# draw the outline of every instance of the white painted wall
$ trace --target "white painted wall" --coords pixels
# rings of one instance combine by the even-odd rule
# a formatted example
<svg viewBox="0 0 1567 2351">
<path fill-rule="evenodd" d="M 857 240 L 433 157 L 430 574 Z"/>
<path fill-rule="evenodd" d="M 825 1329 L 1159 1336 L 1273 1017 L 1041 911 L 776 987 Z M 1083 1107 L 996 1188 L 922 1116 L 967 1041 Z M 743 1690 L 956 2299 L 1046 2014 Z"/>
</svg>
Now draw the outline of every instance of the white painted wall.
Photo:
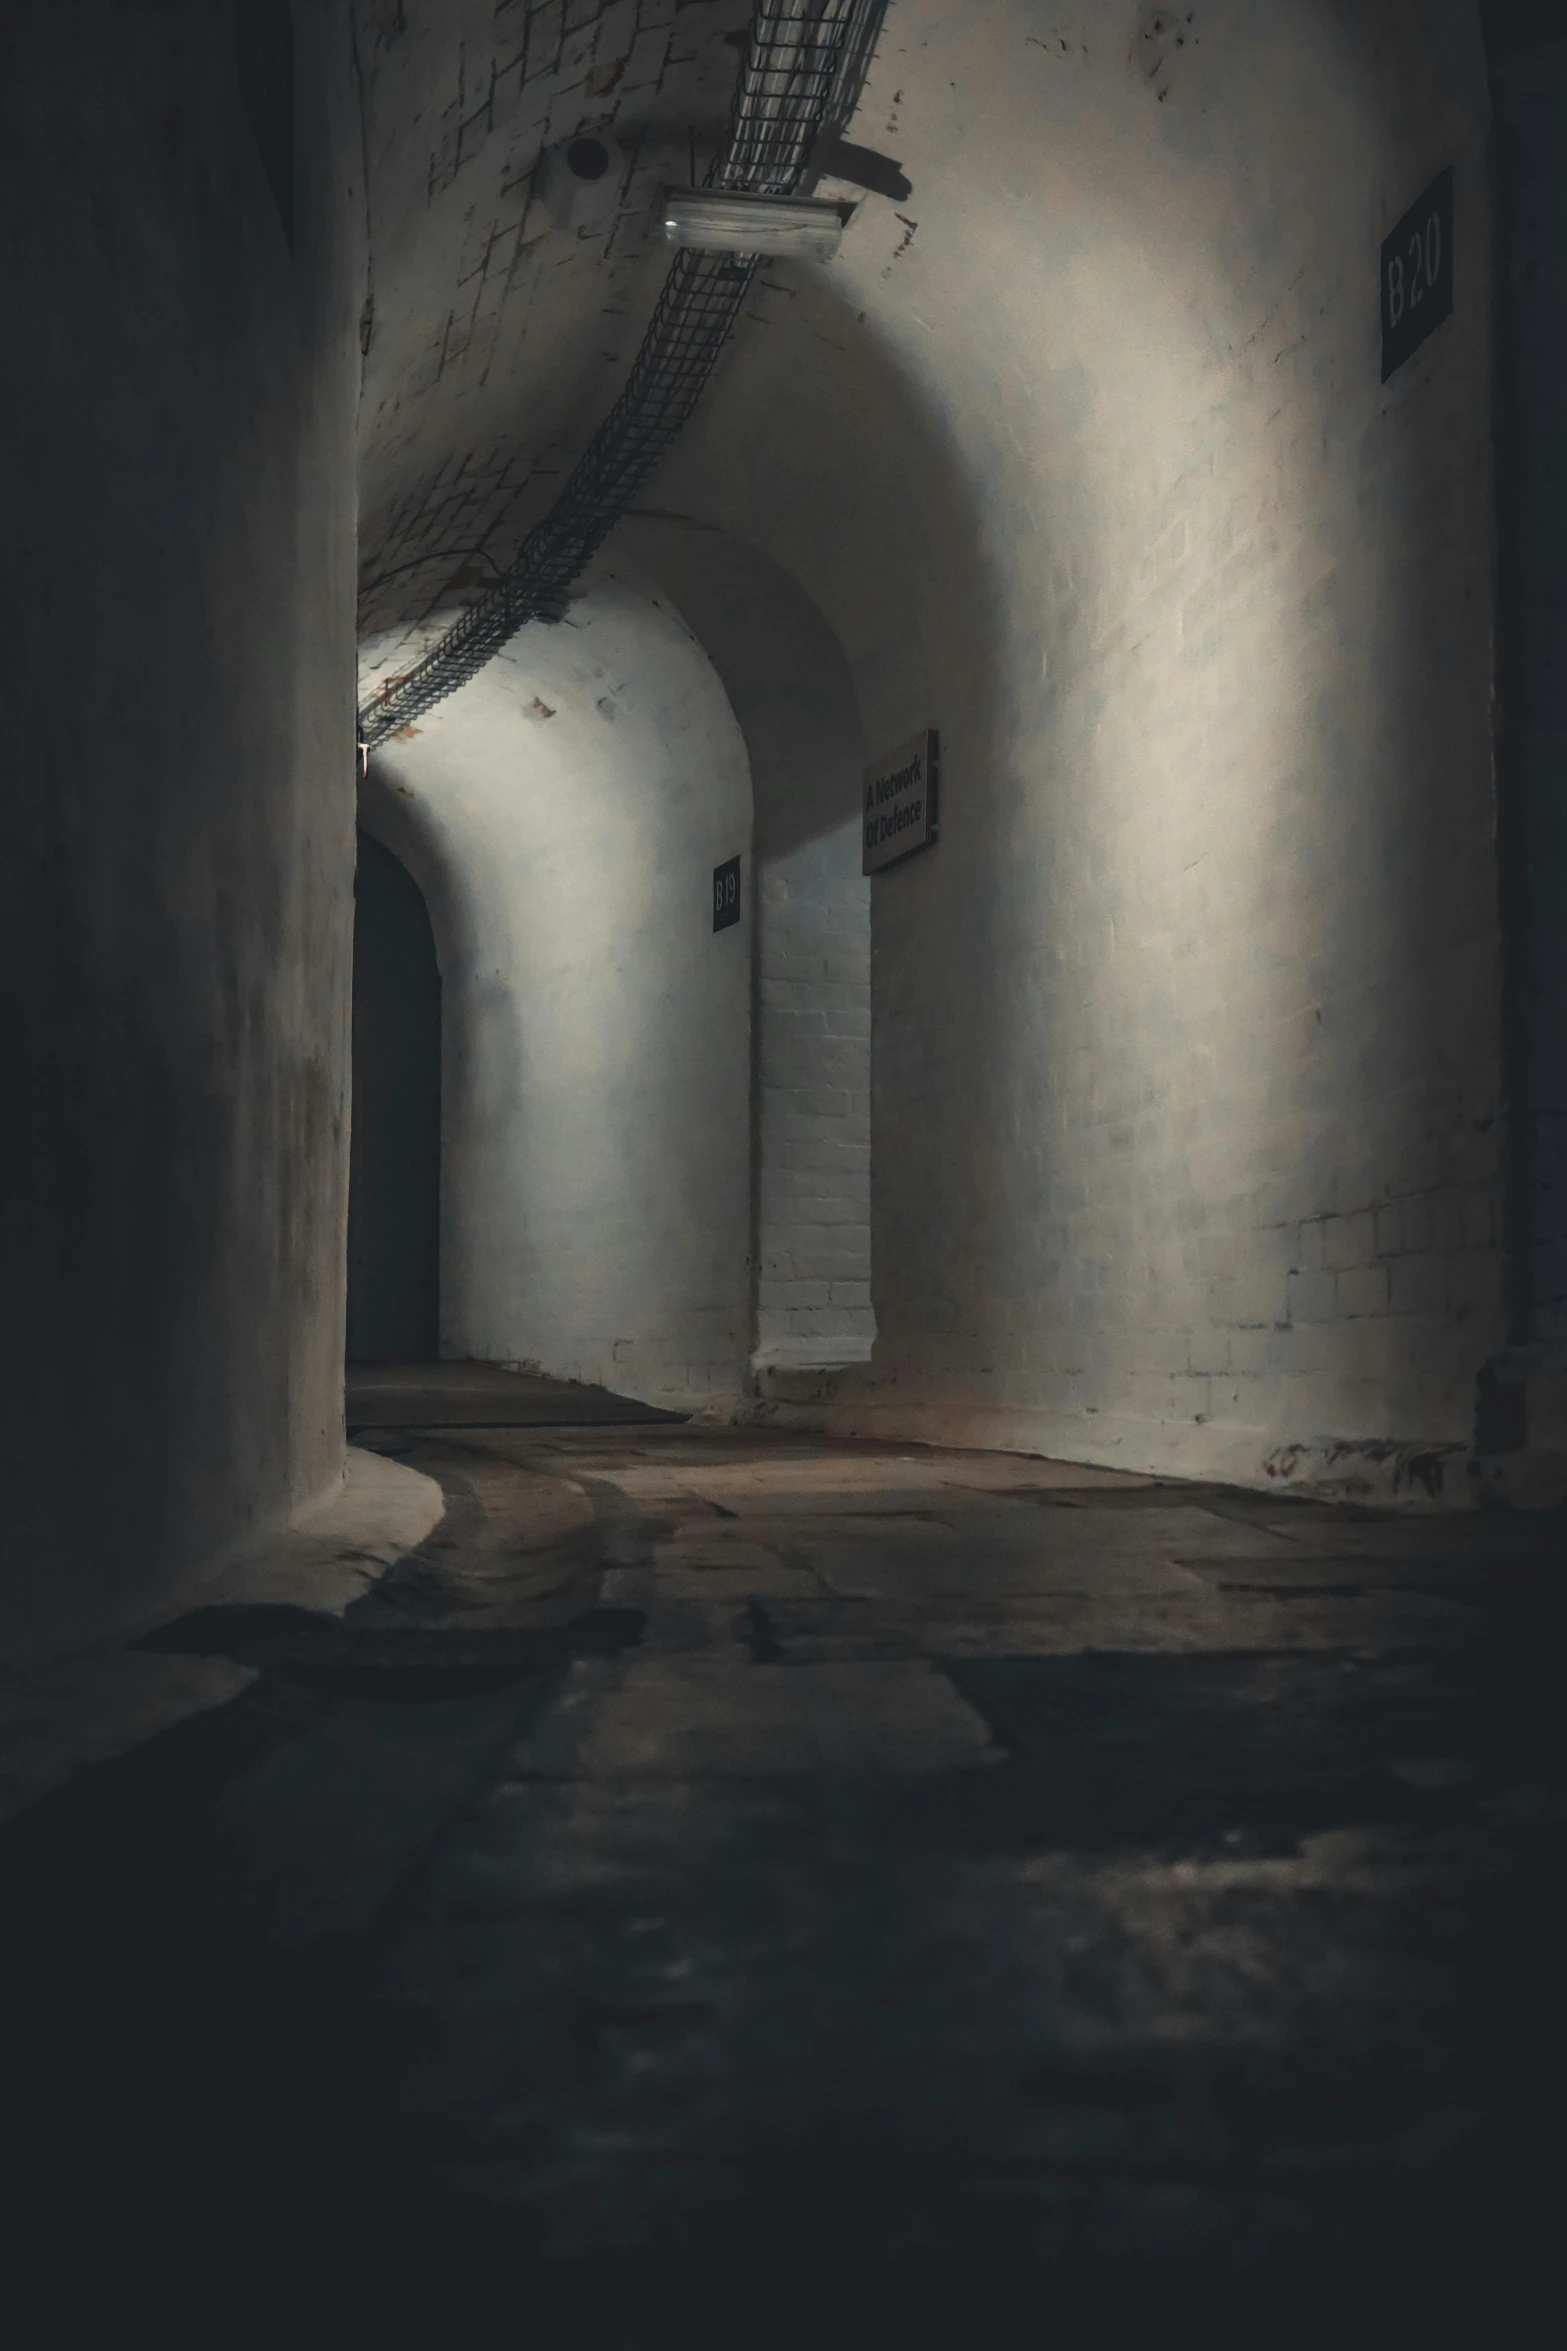
<svg viewBox="0 0 1567 2351">
<path fill-rule="evenodd" d="M 617 540 L 667 590 L 714 662 L 746 740 L 753 784 L 757 878 L 755 962 L 754 1201 L 757 1256 L 756 1365 L 823 1366 L 868 1360 L 875 1329 L 870 1294 L 870 895 L 861 867 L 859 812 L 864 753 L 858 707 L 846 659 L 823 618 L 795 582 L 755 549 L 670 520 L 636 517 L 622 525 Z"/>
<path fill-rule="evenodd" d="M 8 18 L 4 310 L 14 363 L 0 371 L 8 857 L 0 884 L 5 1043 L 4 1477 L 0 1644 L 58 1648 L 146 1618 L 341 1481 L 344 1219 L 353 821 L 353 440 L 363 282 L 361 153 L 346 7 L 295 8 L 295 240 L 290 252 L 240 100 L 232 9 L 179 0 L 149 10 L 87 0 L 69 9 L 25 8 Z"/>
<path fill-rule="evenodd" d="M 988 1437 L 1096 1460 L 1264 1480 L 1328 1445 L 1462 1445 L 1480 1365 L 1500 1340 L 1498 975 L 1490 727 L 1489 213 L 1485 66 L 1470 3 L 1205 0 L 1191 11 L 898 0 L 852 137 L 898 156 L 915 183 L 909 202 L 865 201 L 829 271 L 777 271 L 707 407 L 655 488 L 656 502 L 763 548 L 821 608 L 847 654 L 873 755 L 934 722 L 945 738 L 943 841 L 873 890 L 875 1394 L 859 1424 Z M 1388 387 L 1379 383 L 1378 244 L 1406 206 L 1444 163 L 1457 165 L 1457 313 Z"/>
<path fill-rule="evenodd" d="M 740 1392 L 749 1340 L 749 920 L 716 935 L 711 928 L 711 870 L 738 851 L 750 865 L 750 793 L 744 744 L 715 672 L 670 604 L 619 565 L 601 570 L 561 627 L 531 626 L 478 679 L 373 756 L 362 818 L 413 871 L 429 901 L 443 974 L 442 1351 L 449 1357 L 520 1363 L 667 1404 L 696 1406 Z"/>
</svg>

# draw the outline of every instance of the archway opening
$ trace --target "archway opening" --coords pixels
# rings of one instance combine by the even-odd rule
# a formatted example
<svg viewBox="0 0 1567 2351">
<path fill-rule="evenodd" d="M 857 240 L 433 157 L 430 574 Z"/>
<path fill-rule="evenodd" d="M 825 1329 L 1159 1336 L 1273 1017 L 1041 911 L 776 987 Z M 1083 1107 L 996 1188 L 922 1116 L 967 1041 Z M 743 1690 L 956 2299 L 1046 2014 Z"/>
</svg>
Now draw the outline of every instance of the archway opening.
<svg viewBox="0 0 1567 2351">
<path fill-rule="evenodd" d="M 361 828 L 357 838 L 352 1015 L 352 1112 L 348 1225 L 347 1356 L 349 1363 L 427 1362 L 439 1354 L 441 1055 L 441 981 L 430 917 L 418 885 L 394 853 Z"/>
<path fill-rule="evenodd" d="M 752 1132 L 753 1378 L 766 1384 L 773 1373 L 830 1372 L 870 1360 L 876 1324 L 871 1299 L 871 903 L 861 858 L 861 788 L 865 748 L 853 673 L 834 630 L 797 581 L 755 546 L 729 533 L 672 516 L 636 512 L 622 524 L 616 541 L 674 602 L 717 671 L 747 747 L 754 799 L 754 867 Z"/>
</svg>

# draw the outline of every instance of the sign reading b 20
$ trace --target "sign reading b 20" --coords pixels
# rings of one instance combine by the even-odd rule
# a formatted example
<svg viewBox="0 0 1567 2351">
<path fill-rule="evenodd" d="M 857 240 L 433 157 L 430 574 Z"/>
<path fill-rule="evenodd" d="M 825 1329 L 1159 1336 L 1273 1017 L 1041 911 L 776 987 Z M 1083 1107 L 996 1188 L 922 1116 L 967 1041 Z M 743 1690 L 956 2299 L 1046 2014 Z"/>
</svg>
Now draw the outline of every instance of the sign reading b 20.
<svg viewBox="0 0 1567 2351">
<path fill-rule="evenodd" d="M 1384 240 L 1381 259 L 1382 379 L 1385 383 L 1453 309 L 1453 170 L 1447 167 Z"/>
</svg>

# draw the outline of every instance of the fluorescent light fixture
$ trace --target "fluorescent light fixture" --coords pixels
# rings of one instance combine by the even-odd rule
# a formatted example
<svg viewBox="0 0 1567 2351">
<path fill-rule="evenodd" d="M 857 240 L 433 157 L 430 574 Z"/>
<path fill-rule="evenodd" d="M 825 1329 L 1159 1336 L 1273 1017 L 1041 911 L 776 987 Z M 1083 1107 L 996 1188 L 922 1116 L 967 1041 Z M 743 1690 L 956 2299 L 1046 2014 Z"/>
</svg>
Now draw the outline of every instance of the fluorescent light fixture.
<svg viewBox="0 0 1567 2351">
<path fill-rule="evenodd" d="M 808 260 L 830 260 L 836 254 L 846 219 L 854 207 L 828 201 L 806 201 L 742 191 L 679 188 L 666 191 L 661 215 L 664 238 L 670 244 L 706 251 L 797 257 Z"/>
</svg>

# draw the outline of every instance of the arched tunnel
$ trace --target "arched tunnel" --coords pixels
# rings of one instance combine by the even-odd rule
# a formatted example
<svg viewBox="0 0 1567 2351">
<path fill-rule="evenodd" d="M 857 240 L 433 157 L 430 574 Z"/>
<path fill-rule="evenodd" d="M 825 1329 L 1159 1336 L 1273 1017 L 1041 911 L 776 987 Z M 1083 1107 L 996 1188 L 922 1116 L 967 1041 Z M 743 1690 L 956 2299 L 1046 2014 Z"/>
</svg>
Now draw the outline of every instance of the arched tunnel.
<svg viewBox="0 0 1567 2351">
<path fill-rule="evenodd" d="M 7 2110 L 28 2157 L 8 2258 L 57 2310 L 213 2290 L 488 2339 L 499 2312 L 543 2343 L 1116 2343 L 1171 2319 L 1222 2340 L 1523 2340 L 1548 2282 L 1559 2010 L 1567 1394 L 1561 368 L 1567 349 L 1567 18 L 1539 0 L 426 0 L 24 0 L 6 32 L 10 767 L 6 1570 L 0 1586 L 0 1873 L 8 1892 Z"/>
</svg>

